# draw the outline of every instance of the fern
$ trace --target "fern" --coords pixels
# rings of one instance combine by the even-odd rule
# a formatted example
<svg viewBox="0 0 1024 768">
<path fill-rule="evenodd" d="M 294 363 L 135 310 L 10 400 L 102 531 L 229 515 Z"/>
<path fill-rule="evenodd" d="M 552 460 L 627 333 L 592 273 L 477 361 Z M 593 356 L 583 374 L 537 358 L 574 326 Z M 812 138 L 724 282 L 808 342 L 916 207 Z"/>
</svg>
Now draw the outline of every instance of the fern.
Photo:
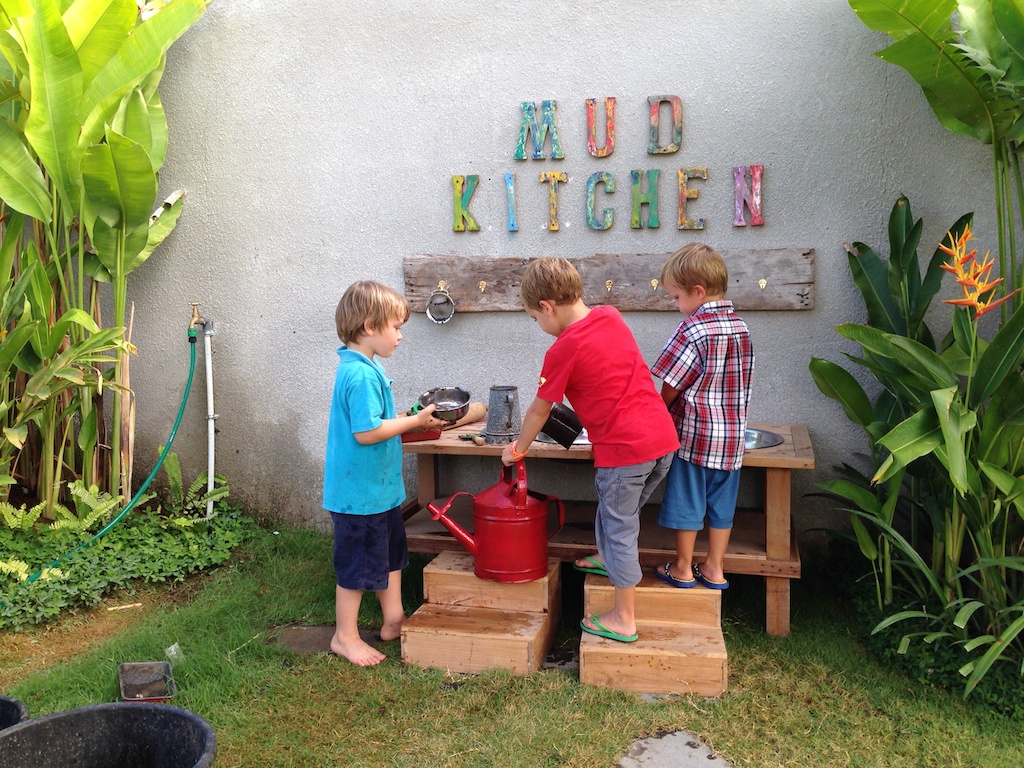
<svg viewBox="0 0 1024 768">
<path fill-rule="evenodd" d="M 208 503 L 220 501 L 230 495 L 226 477 L 215 473 L 213 488 L 206 490 L 209 475 L 205 471 L 199 474 L 193 482 L 185 489 L 179 460 L 175 452 L 169 452 L 162 463 L 167 476 L 168 488 L 168 500 L 166 511 L 168 515 L 173 516 L 172 523 L 183 528 L 192 525 L 197 517 L 205 517 Z M 160 446 L 161 453 L 164 447 Z"/>
<path fill-rule="evenodd" d="M 4 561 L 0 559 L 0 572 L 8 575 L 12 575 L 16 577 L 18 581 L 23 581 L 28 578 L 28 566 L 26 562 L 14 559 Z"/>
<path fill-rule="evenodd" d="M 20 508 L 16 508 L 8 502 L 0 502 L 0 515 L 5 525 L 13 530 L 20 530 L 27 531 L 31 530 L 45 509 L 45 504 L 38 504 L 29 509 L 23 503 Z"/>
<path fill-rule="evenodd" d="M 97 485 L 87 487 L 79 480 L 75 480 L 68 486 L 74 500 L 78 517 L 82 525 L 82 530 L 87 530 L 98 521 L 105 521 L 108 517 L 112 517 L 123 499 L 121 495 L 114 497 L 107 492 L 101 491 Z"/>
<path fill-rule="evenodd" d="M 70 483 L 68 487 L 71 493 L 75 507 L 74 511 L 58 503 L 53 506 L 56 519 L 52 526 L 55 530 L 66 529 L 78 532 L 86 532 L 96 525 L 112 516 L 122 500 L 122 496 L 113 497 L 95 485 L 87 486 L 78 479 Z"/>
<path fill-rule="evenodd" d="M 173 508 L 181 508 L 184 499 L 182 475 L 179 461 L 177 455 L 173 452 L 168 452 L 163 463 L 163 468 L 167 476 L 170 505 Z M 165 445 L 160 445 L 159 449 L 162 454 Z"/>
</svg>

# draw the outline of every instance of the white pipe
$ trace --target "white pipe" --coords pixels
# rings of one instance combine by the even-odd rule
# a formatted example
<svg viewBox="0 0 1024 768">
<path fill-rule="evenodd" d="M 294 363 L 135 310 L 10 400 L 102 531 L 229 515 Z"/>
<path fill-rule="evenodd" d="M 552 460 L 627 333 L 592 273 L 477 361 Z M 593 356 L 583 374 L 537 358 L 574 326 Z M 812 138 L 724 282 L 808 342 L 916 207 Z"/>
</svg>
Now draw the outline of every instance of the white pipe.
<svg viewBox="0 0 1024 768">
<path fill-rule="evenodd" d="M 204 324 L 204 348 L 206 371 L 208 441 L 208 493 L 213 491 L 215 470 L 215 422 L 218 417 L 214 410 L 213 387 L 213 372 L 211 342 L 211 338 L 215 333 L 212 321 L 206 320 Z M 213 501 L 209 500 L 207 504 L 206 518 L 211 518 L 213 514 Z"/>
</svg>

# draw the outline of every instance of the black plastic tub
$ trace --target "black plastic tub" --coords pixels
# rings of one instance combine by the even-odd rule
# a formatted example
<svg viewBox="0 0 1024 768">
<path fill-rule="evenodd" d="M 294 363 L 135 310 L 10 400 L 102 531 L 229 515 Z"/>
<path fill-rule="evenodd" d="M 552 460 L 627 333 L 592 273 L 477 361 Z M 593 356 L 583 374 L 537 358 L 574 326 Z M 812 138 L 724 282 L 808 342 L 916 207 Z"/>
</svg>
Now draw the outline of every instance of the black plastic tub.
<svg viewBox="0 0 1024 768">
<path fill-rule="evenodd" d="M 27 707 L 19 700 L 9 697 L 0 695 L 0 730 L 3 730 L 29 718 L 29 712 Z"/>
<path fill-rule="evenodd" d="M 164 704 L 140 702 L 120 702 L 88 706 L 26 720 L 0 732 L 0 768 L 62 768 L 66 766 L 78 768 L 201 768 L 212 765 L 216 750 L 215 736 L 212 727 L 200 716 L 187 710 Z"/>
</svg>

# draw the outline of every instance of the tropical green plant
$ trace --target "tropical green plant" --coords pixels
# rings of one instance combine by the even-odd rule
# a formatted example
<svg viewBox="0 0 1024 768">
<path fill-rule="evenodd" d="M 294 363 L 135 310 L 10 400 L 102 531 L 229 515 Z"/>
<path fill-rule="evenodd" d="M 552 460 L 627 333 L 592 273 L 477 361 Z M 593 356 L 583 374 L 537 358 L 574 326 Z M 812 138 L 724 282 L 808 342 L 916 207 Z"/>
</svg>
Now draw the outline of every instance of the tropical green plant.
<svg viewBox="0 0 1024 768">
<path fill-rule="evenodd" d="M 0 199 L 4 210 L 24 215 L 25 221 L 12 218 L 4 229 L 0 254 L 9 262 L 20 252 L 22 265 L 38 263 L 27 315 L 37 324 L 32 345 L 20 335 L 13 339 L 23 346 L 0 353 L 0 360 L 13 359 L 28 374 L 49 369 L 55 356 L 86 342 L 99 331 L 99 282 L 112 283 L 113 326 L 120 334 L 128 322 L 127 275 L 147 258 L 173 228 L 181 210 L 182 192 L 176 192 L 157 205 L 158 175 L 167 150 L 167 125 L 158 91 L 168 49 L 205 11 L 207 0 L 154 0 L 143 7 L 131 0 L 0 0 L 0 110 Z M 130 433 L 128 358 L 130 343 L 107 347 L 115 352 L 112 368 L 102 373 L 114 386 L 109 442 L 100 440 L 103 428 L 102 381 L 48 400 L 43 415 L 35 420 L 41 445 L 36 493 L 51 500 L 66 474 L 106 486 L 110 494 L 130 495 L 131 446 L 123 437 Z M 102 441 L 111 445 L 106 464 L 96 455 Z M 10 387 L 4 395 L 17 411 L 21 403 Z"/>
<path fill-rule="evenodd" d="M 855 514 L 851 519 L 852 528 L 875 573 L 879 607 L 893 602 L 893 554 L 889 540 L 869 522 L 876 519 L 889 527 L 904 520 L 911 542 L 916 549 L 930 549 L 930 533 L 941 530 L 940 515 L 932 499 L 942 495 L 930 486 L 943 482 L 921 467 L 912 467 L 905 478 L 906 489 L 898 478 L 883 486 L 872 485 L 871 478 L 884 459 L 885 450 L 877 441 L 914 412 L 917 399 L 908 389 L 899 367 L 866 345 L 861 347 L 861 357 L 847 356 L 854 363 L 877 379 L 876 394 L 872 400 L 853 374 L 831 360 L 812 358 L 809 368 L 816 385 L 825 394 L 840 403 L 849 419 L 866 431 L 872 467 L 866 473 L 847 463 L 837 469 L 843 478 L 821 484 L 828 494 L 871 514 L 868 521 Z M 866 334 L 874 330 L 898 336 L 934 351 L 937 345 L 925 317 L 942 284 L 944 253 L 937 247 L 923 271 L 917 251 L 923 228 L 922 220 L 914 220 L 909 200 L 903 195 L 895 202 L 888 221 L 889 257 L 884 261 L 869 245 L 858 241 L 847 247 L 849 270 L 864 302 L 868 322 L 859 328 Z M 949 229 L 957 237 L 972 219 L 968 213 Z M 922 512 L 931 525 L 920 526 L 918 512 Z M 858 326 L 844 326 L 848 334 L 857 334 Z"/>
<path fill-rule="evenodd" d="M 999 659 L 1011 661 L 1020 671 L 1024 656 L 1020 635 L 1024 628 L 1024 383 L 1020 368 L 1024 355 L 1024 309 L 1016 309 L 988 341 L 979 333 L 978 318 L 1012 301 L 1015 290 L 995 298 L 1002 279 L 989 280 L 992 260 L 978 260 L 975 251 L 966 251 L 971 229 L 965 217 L 948 233 L 937 255 L 946 261 L 940 267 L 954 274 L 963 295 L 945 302 L 955 306 L 951 328 L 938 349 L 916 339 L 871 325 L 841 325 L 836 331 L 862 346 L 863 357 L 852 359 L 872 373 L 884 392 L 872 404 L 858 381 L 839 366 L 816 358 L 811 360 L 811 373 L 822 392 L 842 403 L 847 414 L 867 432 L 875 460 L 869 485 L 849 478 L 823 483 L 824 490 L 848 504 L 860 549 L 882 575 L 879 596 L 882 605 L 914 605 L 906 610 L 890 610 L 875 632 L 902 621 L 917 626 L 900 641 L 903 650 L 914 637 L 958 644 L 972 656 L 962 669 L 968 694 Z M 887 273 L 900 279 L 889 282 L 893 295 L 901 283 L 915 284 L 916 263 L 891 261 Z M 869 322 L 878 316 L 871 308 L 876 293 L 864 282 L 858 282 L 869 308 Z"/>
<path fill-rule="evenodd" d="M 1024 287 L 1024 268 L 1016 246 L 1015 210 L 1024 222 L 1024 192 L 1020 164 L 1020 143 L 1024 136 L 1024 0 L 848 0 L 851 7 L 868 28 L 887 33 L 895 42 L 875 55 L 906 70 L 920 86 L 934 113 L 945 127 L 954 133 L 970 136 L 992 147 L 1000 273 L 1011 291 Z M 1024 295 L 1020 294 L 1003 307 L 1003 320 L 1022 305 Z"/>
<path fill-rule="evenodd" d="M 164 460 L 163 467 L 166 474 L 167 484 L 166 502 L 162 508 L 165 514 L 181 520 L 183 524 L 193 522 L 198 518 L 206 517 L 208 507 L 211 502 L 219 502 L 228 496 L 229 488 L 226 477 L 215 473 L 212 488 L 209 482 L 209 474 L 205 471 L 201 472 L 189 486 L 185 488 L 179 460 L 176 453 L 168 452 Z M 164 452 L 164 446 L 160 446 L 160 452 Z"/>
</svg>

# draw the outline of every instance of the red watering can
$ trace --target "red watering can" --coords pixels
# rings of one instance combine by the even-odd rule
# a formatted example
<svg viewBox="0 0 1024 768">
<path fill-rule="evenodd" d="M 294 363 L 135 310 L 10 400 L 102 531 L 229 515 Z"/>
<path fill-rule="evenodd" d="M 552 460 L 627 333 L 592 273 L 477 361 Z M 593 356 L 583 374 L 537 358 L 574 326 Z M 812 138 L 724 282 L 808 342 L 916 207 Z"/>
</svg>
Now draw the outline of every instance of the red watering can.
<svg viewBox="0 0 1024 768">
<path fill-rule="evenodd" d="M 565 515 L 563 504 L 559 498 L 528 492 L 524 461 L 515 463 L 515 478 L 512 467 L 503 467 L 498 483 L 474 496 L 466 492 L 455 493 L 439 508 L 432 503 L 427 505 L 433 519 L 441 522 L 475 559 L 474 573 L 478 578 L 507 583 L 529 582 L 544 577 L 548 572 L 547 543 L 548 503 L 555 502 L 558 508 L 558 528 L 552 536 L 562 529 Z M 455 499 L 463 494 L 473 498 L 474 536 L 445 515 Z"/>
</svg>

